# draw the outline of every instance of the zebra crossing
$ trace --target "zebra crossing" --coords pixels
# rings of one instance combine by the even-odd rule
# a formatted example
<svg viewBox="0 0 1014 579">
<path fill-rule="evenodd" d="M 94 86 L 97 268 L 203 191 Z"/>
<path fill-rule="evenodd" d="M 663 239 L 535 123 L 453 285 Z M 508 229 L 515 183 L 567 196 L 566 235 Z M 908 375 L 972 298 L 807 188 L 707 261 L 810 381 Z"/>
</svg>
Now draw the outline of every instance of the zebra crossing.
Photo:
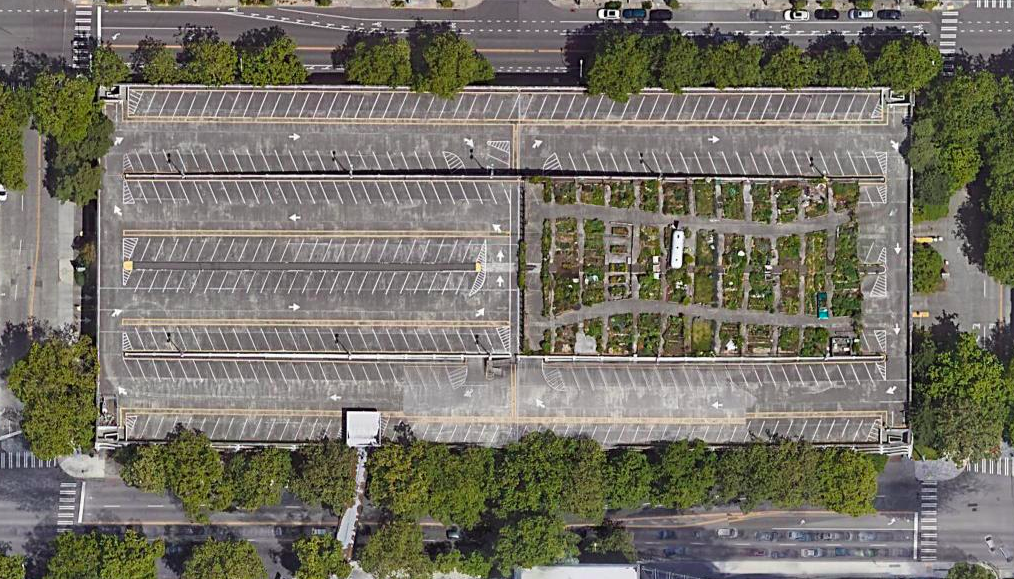
<svg viewBox="0 0 1014 579">
<path fill-rule="evenodd" d="M 30 469 L 53 468 L 57 466 L 57 459 L 42 460 L 35 456 L 30 452 L 25 451 L 23 452 L 0 452 L 0 469 Z"/>
<path fill-rule="evenodd" d="M 939 50 L 943 56 L 943 73 L 949 76 L 954 74 L 954 56 L 957 50 L 956 45 L 958 30 L 958 17 L 959 13 L 956 11 L 945 11 L 942 15 L 942 20 L 940 32 Z"/>
<path fill-rule="evenodd" d="M 1014 0 L 976 0 L 976 8 L 999 8 L 1010 9 L 1014 8 Z"/>
<path fill-rule="evenodd" d="M 57 532 L 64 532 L 69 531 L 74 524 L 76 515 L 79 486 L 77 482 L 62 482 L 60 485 L 58 509 L 57 514 Z"/>
<path fill-rule="evenodd" d="M 90 67 L 91 59 L 92 27 L 92 6 L 75 6 L 74 35 L 72 41 L 73 59 L 72 57 L 73 66 L 78 69 L 84 71 Z"/>
<path fill-rule="evenodd" d="M 966 464 L 964 470 L 970 472 L 985 474 L 1007 476 L 1014 476 L 1014 457 L 1005 457 L 997 459 L 983 459 L 979 461 Z"/>
<path fill-rule="evenodd" d="M 937 481 L 921 481 L 920 500 L 920 509 L 921 525 L 918 532 L 919 544 L 918 554 L 921 561 L 936 561 L 937 557 L 937 509 L 938 505 L 937 494 Z"/>
</svg>

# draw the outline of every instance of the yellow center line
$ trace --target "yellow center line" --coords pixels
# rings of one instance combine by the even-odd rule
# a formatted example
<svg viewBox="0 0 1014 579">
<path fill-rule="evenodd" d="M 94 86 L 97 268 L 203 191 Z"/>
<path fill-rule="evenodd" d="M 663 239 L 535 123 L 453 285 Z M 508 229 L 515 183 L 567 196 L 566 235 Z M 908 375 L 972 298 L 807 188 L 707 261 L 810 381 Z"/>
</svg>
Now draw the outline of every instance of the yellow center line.
<svg viewBox="0 0 1014 579">
<path fill-rule="evenodd" d="M 370 230 L 280 230 L 274 229 L 252 230 L 175 229 L 125 229 L 122 233 L 122 237 L 226 237 L 282 237 L 355 238 L 488 238 L 511 236 L 510 230 L 490 231 L 396 231 Z"/>
<path fill-rule="evenodd" d="M 268 327 L 364 327 L 407 328 L 428 328 L 432 329 L 449 328 L 494 328 L 509 326 L 508 320 L 385 320 L 363 319 L 316 319 L 312 320 L 240 318 L 236 319 L 196 318 L 183 319 L 177 318 L 123 318 L 120 326 L 127 327 L 168 326 L 181 327 L 230 327 L 245 326 Z"/>
</svg>

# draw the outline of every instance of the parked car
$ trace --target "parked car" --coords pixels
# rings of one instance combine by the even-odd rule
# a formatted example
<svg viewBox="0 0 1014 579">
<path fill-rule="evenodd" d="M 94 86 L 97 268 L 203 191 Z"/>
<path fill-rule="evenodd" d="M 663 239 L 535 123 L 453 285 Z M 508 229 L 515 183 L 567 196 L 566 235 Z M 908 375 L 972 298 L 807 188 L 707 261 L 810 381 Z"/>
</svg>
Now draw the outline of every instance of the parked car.
<svg viewBox="0 0 1014 579">
<path fill-rule="evenodd" d="M 984 539 L 986 545 L 990 552 L 991 553 L 995 552 L 996 546 L 993 538 L 991 535 L 987 535 Z"/>
<path fill-rule="evenodd" d="M 654 9 L 649 11 L 648 18 L 649 21 L 670 21 L 673 17 L 673 11 L 666 9 Z"/>
<path fill-rule="evenodd" d="M 632 9 L 626 9 L 622 10 L 622 18 L 626 19 L 641 20 L 645 19 L 647 16 L 647 11 L 643 9 L 639 8 L 634 8 Z"/>
<path fill-rule="evenodd" d="M 448 540 L 456 541 L 461 539 L 460 529 L 455 526 L 451 526 L 453 527 L 448 528 L 446 532 L 446 536 Z"/>
<path fill-rule="evenodd" d="M 902 20 L 902 11 L 895 9 L 883 9 L 876 12 L 877 19 L 886 20 Z"/>
<path fill-rule="evenodd" d="M 778 539 L 778 533 L 773 531 L 767 531 L 765 532 L 759 532 L 755 533 L 755 539 L 759 541 L 763 541 L 768 542 L 774 541 Z"/>
<path fill-rule="evenodd" d="M 858 551 L 859 556 L 866 558 L 871 558 L 880 555 L 880 551 L 876 549 L 872 549 L 866 548 L 868 549 L 862 549 Z"/>
<path fill-rule="evenodd" d="M 749 19 L 755 21 L 774 21 L 778 19 L 778 15 L 776 11 L 754 9 L 749 12 Z"/>
<path fill-rule="evenodd" d="M 808 532 L 802 531 L 789 531 L 787 535 L 790 540 L 801 541 L 810 541 L 814 540 L 812 534 Z"/>
<path fill-rule="evenodd" d="M 678 546 L 676 547 L 666 547 L 663 552 L 665 557 L 672 557 L 685 556 L 687 553 L 687 548 L 682 546 Z"/>
<path fill-rule="evenodd" d="M 838 10 L 832 9 L 818 9 L 814 11 L 814 17 L 818 20 L 837 20 L 840 18 L 840 14 Z"/>
<path fill-rule="evenodd" d="M 781 551 L 773 550 L 769 553 L 771 558 L 776 559 L 787 558 L 790 554 L 786 551 Z"/>
<path fill-rule="evenodd" d="M 864 542 L 870 542 L 878 540 L 878 533 L 873 531 L 860 531 L 858 534 L 858 540 Z"/>
<path fill-rule="evenodd" d="M 738 538 L 739 534 L 738 530 L 733 528 L 718 528 L 717 533 L 718 537 L 722 538 L 731 539 Z"/>
<path fill-rule="evenodd" d="M 597 15 L 600 20 L 608 20 L 606 21 L 621 20 L 621 11 L 617 9 L 612 9 L 602 8 L 597 11 Z"/>
<path fill-rule="evenodd" d="M 849 19 L 855 20 L 872 19 L 874 18 L 875 14 L 873 10 L 857 9 L 850 9 L 847 14 Z"/>
<path fill-rule="evenodd" d="M 4 185 L 0 184 L 0 202 L 5 201 L 6 201 L 8 197 L 8 193 Z"/>
<path fill-rule="evenodd" d="M 659 539 L 663 540 L 675 538 L 676 534 L 674 530 L 661 530 L 658 534 Z"/>
<path fill-rule="evenodd" d="M 846 557 L 851 555 L 851 551 L 849 549 L 841 547 L 836 547 L 833 553 L 835 557 Z"/>
<path fill-rule="evenodd" d="M 801 556 L 805 558 L 809 558 L 824 557 L 824 550 L 820 548 L 809 548 L 801 550 Z"/>
<path fill-rule="evenodd" d="M 826 541 L 841 540 L 841 533 L 837 532 L 818 532 L 817 535 L 817 539 L 821 541 Z"/>
<path fill-rule="evenodd" d="M 750 549 L 748 552 L 748 556 L 755 557 L 763 557 L 767 556 L 767 551 L 763 549 Z"/>
<path fill-rule="evenodd" d="M 810 19 L 810 15 L 808 11 L 804 10 L 796 10 L 788 9 L 783 12 L 783 16 L 784 20 L 789 21 L 807 21 Z"/>
</svg>

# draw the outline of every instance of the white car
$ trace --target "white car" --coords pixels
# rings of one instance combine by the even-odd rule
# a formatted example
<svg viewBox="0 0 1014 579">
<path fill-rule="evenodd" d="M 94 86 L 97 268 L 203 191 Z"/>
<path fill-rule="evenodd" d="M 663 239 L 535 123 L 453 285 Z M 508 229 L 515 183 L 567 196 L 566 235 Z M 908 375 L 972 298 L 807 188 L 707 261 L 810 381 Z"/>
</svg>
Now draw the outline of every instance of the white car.
<svg viewBox="0 0 1014 579">
<path fill-rule="evenodd" d="M 8 193 L 4 185 L 0 184 L 0 202 L 6 201 L 8 198 Z"/>
<path fill-rule="evenodd" d="M 810 15 L 808 11 L 804 10 L 796 10 L 788 9 L 783 12 L 783 16 L 785 21 L 807 21 L 810 19 Z"/>
<path fill-rule="evenodd" d="M 597 15 L 600 20 L 608 20 L 606 21 L 621 20 L 621 11 L 618 9 L 611 9 L 603 8 L 598 10 Z"/>
</svg>

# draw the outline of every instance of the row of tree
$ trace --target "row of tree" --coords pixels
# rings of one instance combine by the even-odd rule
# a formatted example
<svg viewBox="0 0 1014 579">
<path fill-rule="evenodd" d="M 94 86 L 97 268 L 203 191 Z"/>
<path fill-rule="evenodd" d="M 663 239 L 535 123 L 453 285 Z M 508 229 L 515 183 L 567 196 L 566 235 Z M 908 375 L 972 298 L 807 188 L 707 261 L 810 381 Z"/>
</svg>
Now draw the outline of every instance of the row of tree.
<svg viewBox="0 0 1014 579">
<path fill-rule="evenodd" d="M 25 179 L 26 161 L 23 146 L 23 132 L 27 126 L 30 116 L 30 95 L 27 91 L 11 89 L 0 83 L 0 185 L 10 190 L 24 190 L 27 186 Z"/>
<path fill-rule="evenodd" d="M 351 505 L 355 495 L 356 454 L 340 441 L 325 439 L 320 442 L 304 445 L 294 452 L 272 447 L 222 454 L 213 448 L 207 436 L 202 433 L 178 427 L 165 444 L 134 445 L 120 452 L 116 459 L 123 465 L 121 476 L 125 483 L 151 493 L 170 493 L 179 500 L 188 516 L 200 521 L 206 521 L 209 513 L 234 508 L 252 510 L 281 503 L 283 490 L 288 490 L 307 504 L 325 506 L 338 514 Z"/>
<path fill-rule="evenodd" d="M 57 535 L 51 546 L 51 552 L 39 574 L 45 579 L 81 579 L 85 578 L 120 579 L 158 579 L 157 563 L 166 553 L 163 540 L 148 541 L 144 535 L 128 529 L 121 535 L 94 531 L 86 534 L 66 533 Z M 218 540 L 211 538 L 205 542 L 195 546 L 183 565 L 182 579 L 266 579 L 267 573 L 264 564 L 252 543 L 238 540 Z M 301 537 L 292 545 L 298 564 L 294 579 L 344 579 L 350 575 L 351 567 L 344 557 L 341 546 L 333 536 L 314 536 Z M 0 554 L 0 579 L 25 579 L 28 563 L 23 556 L 8 556 Z"/>
<path fill-rule="evenodd" d="M 592 61 L 585 80 L 590 94 L 604 94 L 616 101 L 623 102 L 647 87 L 659 87 L 676 93 L 688 87 L 712 86 L 716 88 L 769 86 L 793 89 L 807 86 L 850 87 L 888 86 L 899 92 L 918 90 L 927 85 L 942 69 L 942 58 L 938 50 L 922 40 L 909 36 L 887 42 L 865 53 L 858 45 L 841 43 L 830 46 L 825 43 L 809 52 L 782 39 L 753 44 L 742 38 L 718 42 L 711 38 L 685 37 L 677 30 L 653 36 L 625 29 L 611 29 L 599 35 Z"/>
<path fill-rule="evenodd" d="M 925 456 L 941 455 L 958 463 L 994 456 L 1000 447 L 1005 429 L 1010 427 L 1014 401 L 1014 376 L 994 354 L 979 346 L 973 334 L 942 335 L 934 336 L 928 332 L 917 330 L 913 336 L 912 378 L 913 382 L 913 409 L 911 420 L 917 450 Z"/>
</svg>

